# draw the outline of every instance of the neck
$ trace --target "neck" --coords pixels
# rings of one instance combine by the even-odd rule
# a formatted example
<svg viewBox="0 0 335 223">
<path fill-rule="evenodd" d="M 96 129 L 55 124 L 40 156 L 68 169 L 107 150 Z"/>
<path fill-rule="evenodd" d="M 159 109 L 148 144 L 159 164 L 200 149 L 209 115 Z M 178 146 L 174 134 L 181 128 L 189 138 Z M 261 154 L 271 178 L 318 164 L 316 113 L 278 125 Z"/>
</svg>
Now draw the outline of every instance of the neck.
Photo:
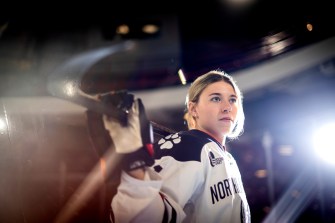
<svg viewBox="0 0 335 223">
<path fill-rule="evenodd" d="M 199 130 L 203 132 L 204 132 L 209 135 L 213 138 L 223 146 L 225 145 L 226 139 L 226 135 L 222 134 L 214 134 L 203 129 L 199 128 L 194 128 Z"/>
</svg>

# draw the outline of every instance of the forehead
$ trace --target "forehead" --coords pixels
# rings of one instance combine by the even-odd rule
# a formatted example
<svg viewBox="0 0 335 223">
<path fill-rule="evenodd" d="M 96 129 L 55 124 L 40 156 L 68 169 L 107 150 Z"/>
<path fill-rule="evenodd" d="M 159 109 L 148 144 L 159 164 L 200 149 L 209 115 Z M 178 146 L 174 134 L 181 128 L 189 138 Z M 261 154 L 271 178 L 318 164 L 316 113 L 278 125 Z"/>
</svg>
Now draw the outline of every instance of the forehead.
<svg viewBox="0 0 335 223">
<path fill-rule="evenodd" d="M 203 93 L 205 94 L 209 94 L 218 93 L 223 94 L 236 95 L 236 93 L 232 85 L 224 81 L 220 81 L 218 82 L 212 83 L 207 86 L 204 90 Z"/>
</svg>

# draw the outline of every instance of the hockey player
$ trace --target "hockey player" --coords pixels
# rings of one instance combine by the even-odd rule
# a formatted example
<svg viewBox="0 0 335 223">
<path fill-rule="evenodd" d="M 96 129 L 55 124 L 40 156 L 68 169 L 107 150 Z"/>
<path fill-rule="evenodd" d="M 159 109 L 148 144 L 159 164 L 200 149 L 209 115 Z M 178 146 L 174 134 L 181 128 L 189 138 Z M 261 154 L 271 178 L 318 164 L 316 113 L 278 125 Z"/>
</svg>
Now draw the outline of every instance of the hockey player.
<svg viewBox="0 0 335 223">
<path fill-rule="evenodd" d="M 130 156 L 121 175 L 121 181 L 116 194 L 111 203 L 114 222 L 192 222 L 209 223 L 228 222 L 232 223 L 239 222 L 251 222 L 250 212 L 239 169 L 234 159 L 225 146 L 227 138 L 233 139 L 238 137 L 243 132 L 244 118 L 241 92 L 231 76 L 221 71 L 213 70 L 197 78 L 190 86 L 187 97 L 187 111 L 192 120 L 192 127 L 188 130 L 169 135 L 153 143 L 154 150 L 152 152 L 152 141 L 148 135 L 152 134 L 140 99 L 136 99 L 129 111 L 127 125 L 123 125 L 117 121 L 106 116 L 103 116 L 104 127 L 108 130 L 114 144 L 116 152 Z"/>
</svg>

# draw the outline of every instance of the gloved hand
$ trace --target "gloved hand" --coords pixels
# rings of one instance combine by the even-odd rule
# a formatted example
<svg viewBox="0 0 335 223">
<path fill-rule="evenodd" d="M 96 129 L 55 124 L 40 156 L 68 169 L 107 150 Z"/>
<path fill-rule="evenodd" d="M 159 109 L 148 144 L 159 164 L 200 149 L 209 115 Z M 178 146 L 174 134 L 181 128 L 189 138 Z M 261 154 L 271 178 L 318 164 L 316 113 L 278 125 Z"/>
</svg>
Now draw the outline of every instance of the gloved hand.
<svg viewBox="0 0 335 223">
<path fill-rule="evenodd" d="M 143 146 L 141 135 L 141 130 L 139 114 L 140 113 L 139 108 L 139 103 L 141 103 L 140 99 L 138 99 L 133 102 L 132 108 L 128 112 L 127 121 L 127 125 L 124 126 L 120 121 L 106 115 L 103 115 L 103 122 L 106 130 L 108 130 L 110 135 L 113 140 L 116 152 L 121 154 L 125 154 L 134 152 Z"/>
<path fill-rule="evenodd" d="M 147 118 L 143 104 L 140 98 L 135 100 L 133 96 L 127 93 L 122 92 L 120 93 L 111 93 L 98 96 L 98 99 L 110 107 L 112 111 L 118 112 L 123 115 L 114 115 L 113 117 L 106 115 L 100 115 L 100 119 L 97 117 L 97 113 L 87 112 L 88 124 L 91 140 L 96 147 L 102 145 L 106 146 L 106 143 L 101 143 L 101 141 L 106 142 L 110 140 L 100 140 L 94 132 L 107 133 L 107 138 L 109 138 L 113 144 L 117 154 L 121 155 L 122 160 L 121 163 L 123 169 L 128 171 L 147 166 L 153 165 L 154 161 L 152 157 L 153 155 L 153 149 L 152 145 L 153 141 L 153 132 L 151 124 Z M 99 124 L 100 130 L 96 128 Z M 107 150 L 98 148 L 97 150 Z"/>
<path fill-rule="evenodd" d="M 135 169 L 153 165 L 154 161 L 152 157 L 153 155 L 153 131 L 150 122 L 147 118 L 144 107 L 142 103 L 141 99 L 135 99 L 131 107 L 128 111 L 127 120 L 127 124 L 125 125 L 118 120 L 107 116 L 108 115 L 103 115 L 103 120 L 106 130 L 108 130 L 114 144 L 116 152 L 120 154 L 125 154 L 123 161 L 123 168 L 127 171 L 133 170 Z"/>
</svg>

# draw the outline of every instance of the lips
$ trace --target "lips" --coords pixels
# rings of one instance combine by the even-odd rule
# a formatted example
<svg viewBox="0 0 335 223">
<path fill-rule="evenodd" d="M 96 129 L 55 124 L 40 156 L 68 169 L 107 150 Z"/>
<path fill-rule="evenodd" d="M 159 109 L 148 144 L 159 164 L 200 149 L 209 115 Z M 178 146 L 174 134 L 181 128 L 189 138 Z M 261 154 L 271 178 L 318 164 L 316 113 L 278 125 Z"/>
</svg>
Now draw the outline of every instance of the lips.
<svg viewBox="0 0 335 223">
<path fill-rule="evenodd" d="M 228 117 L 224 117 L 218 120 L 223 121 L 228 121 L 232 122 L 234 121 L 230 118 Z"/>
</svg>

